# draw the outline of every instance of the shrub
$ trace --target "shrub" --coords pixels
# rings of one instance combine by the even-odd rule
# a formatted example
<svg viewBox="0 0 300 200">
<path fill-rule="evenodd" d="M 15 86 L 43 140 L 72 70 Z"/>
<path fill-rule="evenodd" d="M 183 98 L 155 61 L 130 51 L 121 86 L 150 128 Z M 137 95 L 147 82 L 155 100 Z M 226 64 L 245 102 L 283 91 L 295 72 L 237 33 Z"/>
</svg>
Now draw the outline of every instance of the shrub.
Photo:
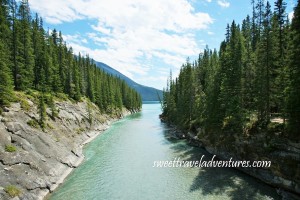
<svg viewBox="0 0 300 200">
<path fill-rule="evenodd" d="M 36 102 L 37 101 L 39 92 L 31 89 L 27 89 L 25 93 L 27 98 L 29 98 L 31 101 Z"/>
<path fill-rule="evenodd" d="M 13 152 L 17 151 L 17 148 L 15 146 L 11 145 L 6 145 L 5 148 L 6 151 L 9 152 Z"/>
<path fill-rule="evenodd" d="M 46 102 L 48 105 L 51 111 L 51 117 L 54 121 L 57 116 L 58 118 L 58 112 L 55 105 L 54 99 L 52 95 L 48 96 L 46 96 Z"/>
<path fill-rule="evenodd" d="M 32 127 L 34 128 L 38 128 L 39 124 L 36 120 L 32 119 L 28 121 L 27 120 L 27 124 Z"/>
<path fill-rule="evenodd" d="M 67 95 L 63 93 L 57 93 L 56 96 L 58 101 L 67 101 L 69 99 Z"/>
<path fill-rule="evenodd" d="M 270 122 L 267 127 L 268 129 L 268 133 L 282 133 L 284 130 L 284 124 L 282 123 Z"/>
<path fill-rule="evenodd" d="M 39 124 L 43 131 L 44 131 L 44 130 L 46 127 L 46 115 L 47 117 L 46 108 L 44 96 L 42 93 L 39 98 L 38 110 L 40 118 L 39 120 Z"/>
<path fill-rule="evenodd" d="M 30 106 L 27 100 L 23 99 L 20 99 L 20 103 L 21 107 L 22 108 L 26 111 L 29 111 L 30 110 Z"/>
<path fill-rule="evenodd" d="M 80 134 L 84 132 L 85 130 L 85 129 L 81 127 L 77 129 L 76 132 L 78 134 Z"/>
<path fill-rule="evenodd" d="M 52 124 L 48 123 L 47 122 L 47 126 L 48 128 L 53 130 L 54 128 Z"/>
<path fill-rule="evenodd" d="M 20 195 L 21 194 L 21 190 L 15 186 L 13 185 L 8 185 L 8 186 L 4 188 L 6 189 L 4 189 L 6 193 L 8 193 L 12 198 Z"/>
<path fill-rule="evenodd" d="M 87 107 L 88 117 L 88 121 L 91 126 L 93 121 L 92 116 L 92 110 L 91 106 L 92 108 L 92 104 L 88 99 L 87 103 Z"/>
</svg>

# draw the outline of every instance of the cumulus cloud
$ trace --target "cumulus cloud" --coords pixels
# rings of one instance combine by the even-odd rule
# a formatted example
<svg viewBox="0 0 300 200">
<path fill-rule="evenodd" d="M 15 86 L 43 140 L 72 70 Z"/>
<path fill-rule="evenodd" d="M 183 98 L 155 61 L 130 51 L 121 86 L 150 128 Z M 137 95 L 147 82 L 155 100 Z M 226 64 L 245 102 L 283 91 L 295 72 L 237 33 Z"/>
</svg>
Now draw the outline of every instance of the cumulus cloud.
<svg viewBox="0 0 300 200">
<path fill-rule="evenodd" d="M 112 0 L 108 1 L 104 0 L 54 0 L 50 1 L 42 0 L 30 0 L 30 4 L 33 10 L 37 11 L 50 23 L 57 23 L 73 21 L 84 18 L 91 18 L 99 20 L 99 27 L 108 26 L 121 29 L 128 28 L 134 28 L 143 26 L 152 27 L 159 29 L 173 30 L 188 29 L 200 29 L 205 28 L 213 21 L 207 13 L 198 12 L 194 12 L 194 9 L 188 1 L 184 0 L 167 0 L 163 1 L 157 0 L 148 1 L 134 0 L 125 0 L 121 1 L 117 0 Z"/>
<path fill-rule="evenodd" d="M 224 8 L 226 8 L 230 6 L 230 3 L 225 0 L 219 0 L 217 1 L 218 5 L 219 5 Z"/>
<path fill-rule="evenodd" d="M 32 9 L 40 14 L 48 23 L 57 24 L 67 22 L 71 22 L 82 19 L 90 20 L 91 27 L 94 32 L 85 33 L 81 35 L 65 35 L 65 39 L 72 48 L 73 46 L 74 52 L 78 51 L 88 54 L 96 60 L 102 61 L 110 65 L 131 78 L 135 76 L 147 76 L 150 69 L 153 64 L 150 64 L 152 59 L 158 59 L 166 65 L 161 67 L 179 66 L 185 61 L 186 57 L 198 54 L 200 48 L 192 31 L 207 29 L 213 20 L 208 13 L 195 11 L 195 10 L 188 0 L 153 0 L 149 1 L 135 0 L 62 0 L 29 0 Z M 99 46 L 93 49 L 86 47 L 89 41 Z M 230 3 L 223 1 L 219 1 L 225 6 Z M 159 67 L 153 66 L 156 71 Z M 148 64 L 144 60 L 150 60 Z M 206 0 L 208 3 L 212 0 Z"/>
</svg>

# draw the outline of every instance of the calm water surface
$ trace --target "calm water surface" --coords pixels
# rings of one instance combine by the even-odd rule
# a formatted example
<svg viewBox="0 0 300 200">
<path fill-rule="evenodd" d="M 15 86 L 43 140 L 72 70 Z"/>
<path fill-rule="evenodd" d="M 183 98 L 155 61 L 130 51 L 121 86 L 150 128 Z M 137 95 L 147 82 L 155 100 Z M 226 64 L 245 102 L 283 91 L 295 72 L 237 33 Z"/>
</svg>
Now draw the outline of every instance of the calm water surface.
<svg viewBox="0 0 300 200">
<path fill-rule="evenodd" d="M 50 197 L 51 200 L 81 200 L 85 199 L 90 200 L 136 200 L 195 199 L 223 199 L 233 199 L 237 200 L 244 199 L 279 199 L 274 189 L 249 176 L 231 168 L 153 168 L 153 162 L 157 160 L 173 160 L 178 157 L 182 160 L 199 160 L 203 154 L 209 159 L 212 157 L 202 149 L 189 146 L 184 141 L 174 139 L 166 126 L 160 122 L 158 116 L 161 112 L 159 104 L 144 104 L 142 112 L 127 117 L 113 124 L 111 128 L 106 131 L 97 138 L 91 143 L 87 145 L 84 151 L 86 158 L 82 165 L 73 171 L 73 172 L 59 188 Z"/>
</svg>

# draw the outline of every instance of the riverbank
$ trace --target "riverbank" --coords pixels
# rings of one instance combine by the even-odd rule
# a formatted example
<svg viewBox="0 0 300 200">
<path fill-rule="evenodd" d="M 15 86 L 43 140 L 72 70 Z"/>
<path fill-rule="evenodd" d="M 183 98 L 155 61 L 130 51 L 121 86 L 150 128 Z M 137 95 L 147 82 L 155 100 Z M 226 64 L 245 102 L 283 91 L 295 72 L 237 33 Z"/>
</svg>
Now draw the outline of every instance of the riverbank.
<svg viewBox="0 0 300 200">
<path fill-rule="evenodd" d="M 73 169 L 79 166 L 85 158 L 82 152 L 83 146 L 90 142 L 109 127 L 111 123 L 131 113 L 124 109 L 121 112 L 108 115 L 101 112 L 96 105 L 89 103 L 85 100 L 81 102 L 76 103 L 69 100 L 59 101 L 55 101 L 55 107 L 57 111 L 57 115 L 54 119 L 51 115 L 51 110 L 47 107 L 47 116 L 46 127 L 43 131 L 36 122 L 39 120 L 38 108 L 32 99 L 26 97 L 23 101 L 25 101 L 26 108 L 24 108 L 24 102 L 14 103 L 8 108 L 6 108 L 0 116 L 0 199 L 42 199 L 49 193 L 53 191 L 60 185 Z"/>
<path fill-rule="evenodd" d="M 298 179 L 300 171 L 300 144 L 285 140 L 281 140 L 277 138 L 269 138 L 269 136 L 265 134 L 261 134 L 248 138 L 239 138 L 235 136 L 232 139 L 231 143 L 222 138 L 217 142 L 206 136 L 201 129 L 197 129 L 197 133 L 189 131 L 183 131 L 176 128 L 177 126 L 167 125 L 171 127 L 171 131 L 176 139 L 186 139 L 190 145 L 205 149 L 208 152 L 212 155 L 216 155 L 221 160 L 240 160 L 248 160 L 252 161 L 259 160 L 268 160 L 272 162 L 271 168 L 237 168 L 237 169 L 254 177 L 276 188 L 277 188 L 277 193 L 282 196 L 282 199 L 293 199 L 300 200 L 300 184 Z M 269 139 L 268 143 L 266 143 L 265 139 Z"/>
</svg>

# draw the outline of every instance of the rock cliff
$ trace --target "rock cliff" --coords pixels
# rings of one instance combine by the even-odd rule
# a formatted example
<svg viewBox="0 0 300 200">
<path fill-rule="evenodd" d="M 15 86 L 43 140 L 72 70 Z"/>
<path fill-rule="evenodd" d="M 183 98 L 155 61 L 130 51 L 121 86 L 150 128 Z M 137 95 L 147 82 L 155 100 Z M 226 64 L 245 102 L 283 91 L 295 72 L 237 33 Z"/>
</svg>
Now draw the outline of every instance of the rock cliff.
<svg viewBox="0 0 300 200">
<path fill-rule="evenodd" d="M 62 101 L 55 101 L 55 107 L 57 110 L 57 117 L 51 118 L 51 110 L 47 107 L 47 116 L 46 127 L 43 131 L 37 123 L 39 119 L 38 108 L 28 97 L 22 100 L 28 105 L 27 109 L 23 109 L 20 103 L 14 103 L 9 107 L 4 109 L 0 117 L 0 199 L 22 199 L 30 200 L 43 199 L 47 194 L 55 189 L 73 169 L 77 167 L 84 159 L 82 152 L 83 145 L 90 141 L 100 133 L 107 129 L 111 123 L 129 113 L 126 109 L 120 114 L 109 115 L 101 113 L 99 109 L 93 104 L 90 105 L 90 111 L 88 111 L 88 103 L 84 100 L 81 102 L 75 103 L 68 100 Z"/>
<path fill-rule="evenodd" d="M 278 135 L 271 135 L 267 133 L 261 133 L 250 136 L 241 136 L 237 134 L 232 134 L 230 138 L 208 135 L 200 127 L 194 132 L 181 131 L 177 129 L 176 126 L 172 126 L 171 130 L 176 138 L 181 139 L 186 139 L 190 145 L 203 148 L 212 155 L 216 155 L 220 160 L 231 160 L 241 161 L 245 160 L 250 161 L 271 161 L 271 167 L 267 168 L 237 168 L 240 170 L 263 181 L 264 182 L 277 188 L 277 192 L 281 195 L 283 199 L 289 200 L 293 199 L 300 200 L 300 144 Z"/>
</svg>

